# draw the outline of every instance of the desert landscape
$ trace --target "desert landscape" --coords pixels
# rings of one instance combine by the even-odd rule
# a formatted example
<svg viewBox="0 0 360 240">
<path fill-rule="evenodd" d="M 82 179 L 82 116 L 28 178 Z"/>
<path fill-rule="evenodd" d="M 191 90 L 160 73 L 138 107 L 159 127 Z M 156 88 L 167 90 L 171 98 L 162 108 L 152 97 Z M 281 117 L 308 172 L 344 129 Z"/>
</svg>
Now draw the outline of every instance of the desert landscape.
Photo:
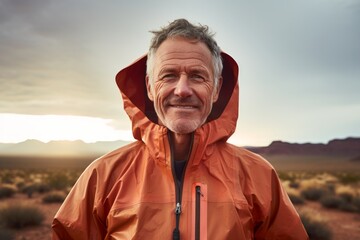
<svg viewBox="0 0 360 240">
<path fill-rule="evenodd" d="M 168 37 L 173 38 L 178 34 L 197 39 L 191 51 L 179 48 L 171 61 L 181 69 L 186 66 L 185 74 L 181 70 L 181 81 L 157 85 L 156 90 L 160 97 L 154 106 L 163 104 L 161 116 L 166 114 L 179 90 L 190 90 L 180 98 L 189 97 L 192 106 L 181 106 L 188 116 L 193 109 L 204 115 L 212 109 L 205 123 L 222 118 L 204 127 L 205 132 L 219 131 L 221 137 L 228 136 L 229 142 L 246 148 L 262 156 L 274 166 L 291 200 L 301 216 L 311 240 L 360 240 L 360 51 L 360 0 L 308 1 L 248 1 L 244 0 L 204 1 L 85 1 L 0 0 L 0 240 L 34 240 L 51 239 L 51 227 L 52 219 L 81 173 L 92 161 L 105 154 L 141 137 L 148 120 L 161 125 L 150 99 L 145 96 L 149 87 L 135 83 L 138 75 L 150 75 L 165 61 L 158 61 L 157 50 Z M 176 28 L 167 28 L 178 19 L 185 19 L 199 28 L 187 27 L 191 34 Z M 192 72 L 199 63 L 206 71 L 206 79 L 194 81 Z M 212 54 L 213 67 L 204 57 L 194 56 L 196 47 L 205 44 L 208 49 L 201 48 L 201 53 Z M 143 63 L 146 53 L 150 53 L 146 68 L 140 69 L 131 63 Z M 170 51 L 172 45 L 164 45 L 163 51 Z M 213 78 L 219 83 L 214 89 Z M 218 58 L 218 48 L 223 62 Z"/>
<path fill-rule="evenodd" d="M 301 217 L 311 239 L 324 239 L 343 240 L 360 239 L 360 138 L 350 138 L 331 141 L 327 144 L 293 144 L 277 141 L 266 147 L 255 148 L 250 146 L 249 149 L 263 156 L 272 163 L 277 170 L 284 186 Z M 88 155 L 80 154 L 66 154 L 62 157 L 53 150 L 53 155 L 42 156 L 38 155 L 22 155 L 10 154 L 10 151 L 18 152 L 15 145 L 0 146 L 1 153 L 8 153 L 0 157 L 0 239 L 33 240 L 51 239 L 51 221 L 71 187 L 87 165 L 98 156 L 99 152 L 88 151 Z M 76 146 L 85 151 L 86 143 L 83 147 L 78 141 Z M 38 143 L 40 149 L 44 149 L 45 144 Z M 29 149 L 36 151 L 36 147 L 30 145 Z M 90 149 L 97 149 L 93 144 Z M 102 152 L 108 149 L 101 149 Z M 108 147 L 113 147 L 110 143 Z"/>
</svg>

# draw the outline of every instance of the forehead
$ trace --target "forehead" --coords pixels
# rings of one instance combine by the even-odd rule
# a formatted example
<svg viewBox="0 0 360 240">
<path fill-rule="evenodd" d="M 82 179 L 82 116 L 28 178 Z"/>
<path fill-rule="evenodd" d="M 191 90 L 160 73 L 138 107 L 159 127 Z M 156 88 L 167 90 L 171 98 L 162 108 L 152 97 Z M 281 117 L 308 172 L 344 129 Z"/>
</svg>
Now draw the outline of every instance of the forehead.
<svg viewBox="0 0 360 240">
<path fill-rule="evenodd" d="M 194 40 L 190 40 L 183 38 L 171 38 L 164 41 L 157 50 L 155 54 L 155 65 L 159 66 L 176 64 L 180 64 L 200 65 L 206 67 L 212 68 L 212 56 L 210 51 L 205 43 L 198 41 Z"/>
</svg>

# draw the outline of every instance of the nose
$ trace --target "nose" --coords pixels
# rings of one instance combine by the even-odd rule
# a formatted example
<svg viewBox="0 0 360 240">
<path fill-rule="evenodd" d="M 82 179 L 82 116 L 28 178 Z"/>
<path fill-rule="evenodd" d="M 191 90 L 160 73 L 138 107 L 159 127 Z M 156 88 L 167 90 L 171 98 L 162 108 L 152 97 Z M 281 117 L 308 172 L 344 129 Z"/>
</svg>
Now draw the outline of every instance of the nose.
<svg viewBox="0 0 360 240">
<path fill-rule="evenodd" d="M 192 95 L 192 90 L 189 84 L 190 84 L 188 77 L 187 78 L 186 74 L 181 74 L 181 75 L 177 82 L 175 87 L 174 94 L 180 97 L 184 98 Z"/>
</svg>

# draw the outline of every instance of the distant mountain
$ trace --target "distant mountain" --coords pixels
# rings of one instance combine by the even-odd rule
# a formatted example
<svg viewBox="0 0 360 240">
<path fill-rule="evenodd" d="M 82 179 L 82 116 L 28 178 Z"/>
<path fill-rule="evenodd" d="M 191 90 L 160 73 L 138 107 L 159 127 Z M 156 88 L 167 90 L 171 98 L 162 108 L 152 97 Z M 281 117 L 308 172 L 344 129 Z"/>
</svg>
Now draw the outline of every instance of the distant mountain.
<svg viewBox="0 0 360 240">
<path fill-rule="evenodd" d="M 15 144 L 0 144 L 0 155 L 17 156 L 95 156 L 95 155 L 99 156 L 116 149 L 129 143 L 125 141 L 107 141 L 92 143 L 86 143 L 82 141 L 52 141 L 45 143 L 35 140 L 29 140 Z M 336 155 L 349 156 L 355 159 L 355 158 L 360 156 L 360 138 L 348 138 L 344 139 L 335 139 L 330 141 L 326 144 L 308 143 L 291 143 L 280 141 L 274 141 L 269 146 L 263 147 L 245 147 L 248 149 L 256 153 L 269 156 L 270 155 L 321 155 L 325 156 L 332 155 Z"/>
<path fill-rule="evenodd" d="M 330 141 L 326 144 L 302 143 L 304 144 L 295 143 L 291 143 L 279 141 L 273 141 L 269 146 L 265 147 L 248 147 L 248 149 L 256 153 L 266 155 L 325 155 L 323 156 L 330 155 L 355 156 L 360 156 L 360 138 L 352 138 L 350 137 L 345 139 L 335 139 Z"/>
<path fill-rule="evenodd" d="M 125 141 L 106 141 L 91 143 L 86 143 L 80 140 L 74 141 L 51 141 L 47 143 L 42 142 L 37 140 L 28 140 L 23 142 L 15 144 L 0 144 L 0 155 L 17 156 L 82 156 L 98 156 L 104 154 L 108 152 L 116 149 L 124 145 L 130 143 Z"/>
</svg>

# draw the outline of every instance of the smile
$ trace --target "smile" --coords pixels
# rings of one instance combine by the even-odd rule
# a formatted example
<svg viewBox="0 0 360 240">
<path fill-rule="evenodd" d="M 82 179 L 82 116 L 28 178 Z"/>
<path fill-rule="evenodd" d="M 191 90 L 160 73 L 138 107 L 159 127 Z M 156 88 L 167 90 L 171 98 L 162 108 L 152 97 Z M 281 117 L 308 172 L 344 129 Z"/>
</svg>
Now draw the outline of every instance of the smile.
<svg viewBox="0 0 360 240">
<path fill-rule="evenodd" d="M 173 108 L 184 109 L 196 109 L 197 107 L 196 106 L 188 105 L 171 105 L 169 106 Z"/>
<path fill-rule="evenodd" d="M 191 109 L 196 107 L 193 106 L 188 106 L 178 105 L 173 105 L 172 107 L 178 108 L 182 108 Z"/>
</svg>

